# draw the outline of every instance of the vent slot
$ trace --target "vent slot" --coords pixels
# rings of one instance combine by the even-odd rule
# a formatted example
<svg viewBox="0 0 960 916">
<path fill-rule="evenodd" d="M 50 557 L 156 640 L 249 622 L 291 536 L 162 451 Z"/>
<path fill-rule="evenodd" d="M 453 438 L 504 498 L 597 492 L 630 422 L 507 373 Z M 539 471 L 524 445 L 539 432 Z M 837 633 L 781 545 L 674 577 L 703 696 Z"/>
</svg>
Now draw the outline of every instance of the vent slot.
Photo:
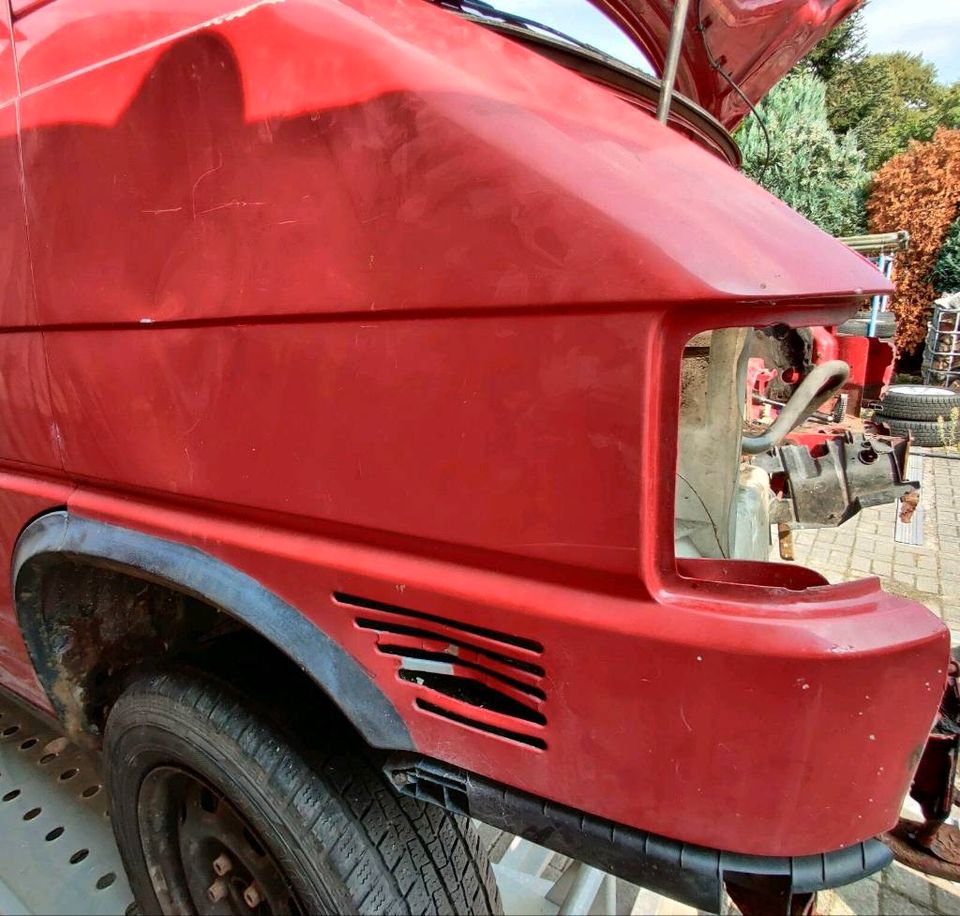
<svg viewBox="0 0 960 916">
<path fill-rule="evenodd" d="M 416 708 L 459 724 L 545 751 L 547 742 L 534 732 L 548 723 L 544 713 L 546 673 L 540 662 L 544 647 L 536 640 L 340 592 L 332 593 L 336 603 L 361 610 L 354 618 L 357 627 L 377 634 L 374 650 L 382 656 L 391 657 L 397 661 L 396 677 L 413 688 Z"/>
<path fill-rule="evenodd" d="M 539 665 L 502 654 L 466 641 L 420 628 L 362 618 L 358 618 L 356 622 L 358 627 L 396 635 L 410 636 L 434 642 L 451 644 L 476 653 L 510 667 L 530 673 L 538 677 L 543 677 L 545 673 L 543 668 Z"/>
<path fill-rule="evenodd" d="M 483 665 L 464 658 L 454 653 L 434 651 L 399 645 L 378 645 L 378 651 L 384 654 L 398 656 L 405 659 L 413 659 L 470 669 L 508 685 L 517 690 L 539 700 L 546 699 L 543 689 L 508 676 Z"/>
<path fill-rule="evenodd" d="M 435 623 L 460 630 L 464 632 L 499 642 L 539 654 L 543 652 L 542 644 L 534 640 L 448 619 L 440 616 L 413 610 L 373 600 L 334 591 L 333 596 L 338 603 L 354 607 L 382 612 Z"/>
<path fill-rule="evenodd" d="M 425 711 L 465 726 L 469 727 L 518 742 L 542 750 L 546 750 L 546 742 L 539 738 L 526 734 L 509 730 L 487 723 L 476 720 L 444 708 L 418 697 L 415 702 L 417 707 Z"/>
<path fill-rule="evenodd" d="M 400 679 L 423 686 L 466 704 L 491 711 L 502 715 L 541 725 L 546 724 L 546 718 L 542 714 L 509 696 L 475 679 L 436 671 L 412 670 L 402 668 L 398 672 Z"/>
</svg>

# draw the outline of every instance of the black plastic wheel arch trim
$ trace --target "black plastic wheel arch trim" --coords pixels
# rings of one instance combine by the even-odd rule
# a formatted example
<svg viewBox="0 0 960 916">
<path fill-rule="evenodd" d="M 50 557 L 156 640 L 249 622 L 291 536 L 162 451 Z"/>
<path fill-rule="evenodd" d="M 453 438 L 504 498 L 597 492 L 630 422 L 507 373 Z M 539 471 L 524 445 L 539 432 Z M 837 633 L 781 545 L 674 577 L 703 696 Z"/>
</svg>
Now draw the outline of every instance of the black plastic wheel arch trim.
<svg viewBox="0 0 960 916">
<path fill-rule="evenodd" d="M 575 810 L 425 757 L 402 754 L 392 756 L 384 770 L 399 792 L 471 817 L 702 910 L 719 914 L 723 903 L 725 882 L 745 888 L 779 889 L 786 905 L 792 896 L 848 884 L 881 869 L 892 861 L 892 853 L 882 842 L 872 838 L 841 850 L 799 857 L 773 857 L 732 853 L 677 841 Z"/>
<path fill-rule="evenodd" d="M 59 509 L 35 519 L 22 531 L 14 552 L 12 580 L 20 628 L 41 682 L 55 708 L 61 708 L 54 687 L 56 674 L 42 630 L 43 620 L 40 589 L 30 579 L 31 561 L 43 557 L 61 556 L 150 579 L 205 601 L 259 633 L 302 668 L 335 703 L 372 746 L 392 750 L 415 750 L 411 736 L 397 710 L 353 657 L 295 609 L 245 573 L 196 548 L 129 529 L 80 517 Z"/>
</svg>

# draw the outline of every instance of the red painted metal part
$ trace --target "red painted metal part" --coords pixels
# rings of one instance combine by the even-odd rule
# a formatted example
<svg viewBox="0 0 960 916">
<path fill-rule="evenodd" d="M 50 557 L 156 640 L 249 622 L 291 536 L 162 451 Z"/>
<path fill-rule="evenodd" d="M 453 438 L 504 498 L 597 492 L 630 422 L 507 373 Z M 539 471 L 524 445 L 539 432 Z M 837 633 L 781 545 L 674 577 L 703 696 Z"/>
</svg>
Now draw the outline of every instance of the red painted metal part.
<svg viewBox="0 0 960 916">
<path fill-rule="evenodd" d="M 3 345 L 19 360 L 46 358 L 47 371 L 4 374 L 0 542 L 6 563 L 18 532 L 37 512 L 56 507 L 193 545 L 243 570 L 291 604 L 355 656 L 402 713 L 419 751 L 551 799 L 655 832 L 728 850 L 778 855 L 817 853 L 858 841 L 893 825 L 940 694 L 949 642 L 945 627 L 919 604 L 881 592 L 877 579 L 837 586 L 761 564 L 675 562 L 672 550 L 680 353 L 693 333 L 720 326 L 836 324 L 887 283 L 875 269 L 713 157 L 601 88 L 501 37 L 418 0 L 169 5 L 101 0 L 52 0 L 15 22 L 21 94 L 0 111 L 20 109 L 24 196 L 0 182 L 8 227 L 27 224 L 31 257 L 4 259 Z M 546 724 L 523 726 L 546 743 L 545 751 L 449 722 L 413 705 L 419 688 L 397 677 L 397 663 L 331 594 L 337 590 L 533 639 L 543 644 Z M 3 679 L 37 700 L 5 592 Z M 9 117 L 0 152 L 17 175 L 16 117 Z"/>
<path fill-rule="evenodd" d="M 856 397 L 856 403 L 850 406 L 855 409 L 864 401 L 872 401 L 880 399 L 884 390 L 892 378 L 895 359 L 895 348 L 891 342 L 876 338 L 842 335 L 837 335 L 840 357 L 850 365 L 851 371 L 847 387 Z"/>
<path fill-rule="evenodd" d="M 838 23 L 862 4 L 862 0 L 764 0 L 693 0 L 687 21 L 678 75 L 678 89 L 716 115 L 731 130 L 748 112 L 748 107 L 714 66 L 710 58 L 721 63 L 723 70 L 753 102 L 759 101 L 793 65 Z M 674 3 L 670 0 L 593 0 L 594 4 L 618 17 L 659 71 L 663 65 Z M 703 35 L 698 29 L 698 13 L 703 25 Z"/>
<path fill-rule="evenodd" d="M 767 387 L 772 380 L 777 377 L 777 370 L 767 368 L 765 361 L 761 358 L 749 358 L 748 363 L 746 385 L 746 390 L 766 398 Z M 764 408 L 762 404 L 757 402 L 751 402 L 748 406 L 748 419 L 758 420 L 763 414 Z"/>
<path fill-rule="evenodd" d="M 732 80 L 751 101 L 756 102 L 811 48 L 864 0 L 731 0 L 694 0 L 686 25 L 678 73 L 678 90 L 716 116 L 730 130 L 749 112 L 747 106 L 730 84 Z M 673 0 L 591 0 L 631 36 L 659 72 L 663 65 L 672 21 Z M 199 18 L 186 7 L 179 11 L 172 8 L 112 4 L 122 20 L 120 37 L 123 51 L 192 24 Z M 109 57 L 112 39 L 90 23 L 74 22 L 79 39 L 65 49 L 64 64 L 71 70 Z M 62 5 L 62 0 L 10 0 L 16 18 L 21 19 L 45 6 Z M 212 0 L 200 5 L 204 17 L 233 13 L 236 7 L 235 0 Z M 61 28 L 78 19 L 71 9 L 64 13 L 54 10 L 45 14 Z M 720 63 L 729 80 L 719 73 L 710 56 Z M 84 15 L 92 8 L 90 3 L 84 3 Z"/>
<path fill-rule="evenodd" d="M 814 327 L 813 331 L 813 360 L 817 363 L 831 359 L 842 359 L 850 366 L 850 374 L 843 390 L 849 395 L 848 414 L 858 417 L 864 401 L 878 400 L 892 379 L 896 353 L 894 345 L 889 341 L 862 336 L 837 333 L 836 329 L 831 327 Z"/>
</svg>

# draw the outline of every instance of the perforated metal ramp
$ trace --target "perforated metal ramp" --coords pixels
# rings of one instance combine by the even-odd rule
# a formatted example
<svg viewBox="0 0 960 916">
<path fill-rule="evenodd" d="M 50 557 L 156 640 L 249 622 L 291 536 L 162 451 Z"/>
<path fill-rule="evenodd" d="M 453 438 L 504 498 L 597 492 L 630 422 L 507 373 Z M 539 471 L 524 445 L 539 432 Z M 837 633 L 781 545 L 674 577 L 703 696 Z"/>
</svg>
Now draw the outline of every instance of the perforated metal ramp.
<svg viewBox="0 0 960 916">
<path fill-rule="evenodd" d="M 108 808 L 97 761 L 0 691 L 0 916 L 134 914 L 136 910 L 110 826 Z M 607 914 L 639 912 L 695 912 L 644 890 L 641 903 L 637 888 L 523 840 L 483 827 L 486 842 L 502 847 L 495 856 L 495 869 L 506 912 L 514 916 L 549 916 L 553 914 Z"/>
<path fill-rule="evenodd" d="M 96 761 L 0 692 L 0 915 L 9 916 L 24 914 L 132 914 L 132 897 L 112 834 L 104 791 Z"/>
</svg>

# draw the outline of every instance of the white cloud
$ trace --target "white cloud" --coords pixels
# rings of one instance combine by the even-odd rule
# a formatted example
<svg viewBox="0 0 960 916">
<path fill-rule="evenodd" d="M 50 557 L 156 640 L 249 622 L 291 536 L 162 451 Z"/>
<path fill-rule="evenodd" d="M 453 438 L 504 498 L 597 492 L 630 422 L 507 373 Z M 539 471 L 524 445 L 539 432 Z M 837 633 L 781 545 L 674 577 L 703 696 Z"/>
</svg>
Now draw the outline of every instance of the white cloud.
<svg viewBox="0 0 960 916">
<path fill-rule="evenodd" d="M 948 83 L 960 79 L 960 2 L 956 0 L 870 0 L 865 9 L 868 48 L 872 52 L 883 52 L 901 50 L 922 54 L 936 65 L 941 80 Z"/>
</svg>

